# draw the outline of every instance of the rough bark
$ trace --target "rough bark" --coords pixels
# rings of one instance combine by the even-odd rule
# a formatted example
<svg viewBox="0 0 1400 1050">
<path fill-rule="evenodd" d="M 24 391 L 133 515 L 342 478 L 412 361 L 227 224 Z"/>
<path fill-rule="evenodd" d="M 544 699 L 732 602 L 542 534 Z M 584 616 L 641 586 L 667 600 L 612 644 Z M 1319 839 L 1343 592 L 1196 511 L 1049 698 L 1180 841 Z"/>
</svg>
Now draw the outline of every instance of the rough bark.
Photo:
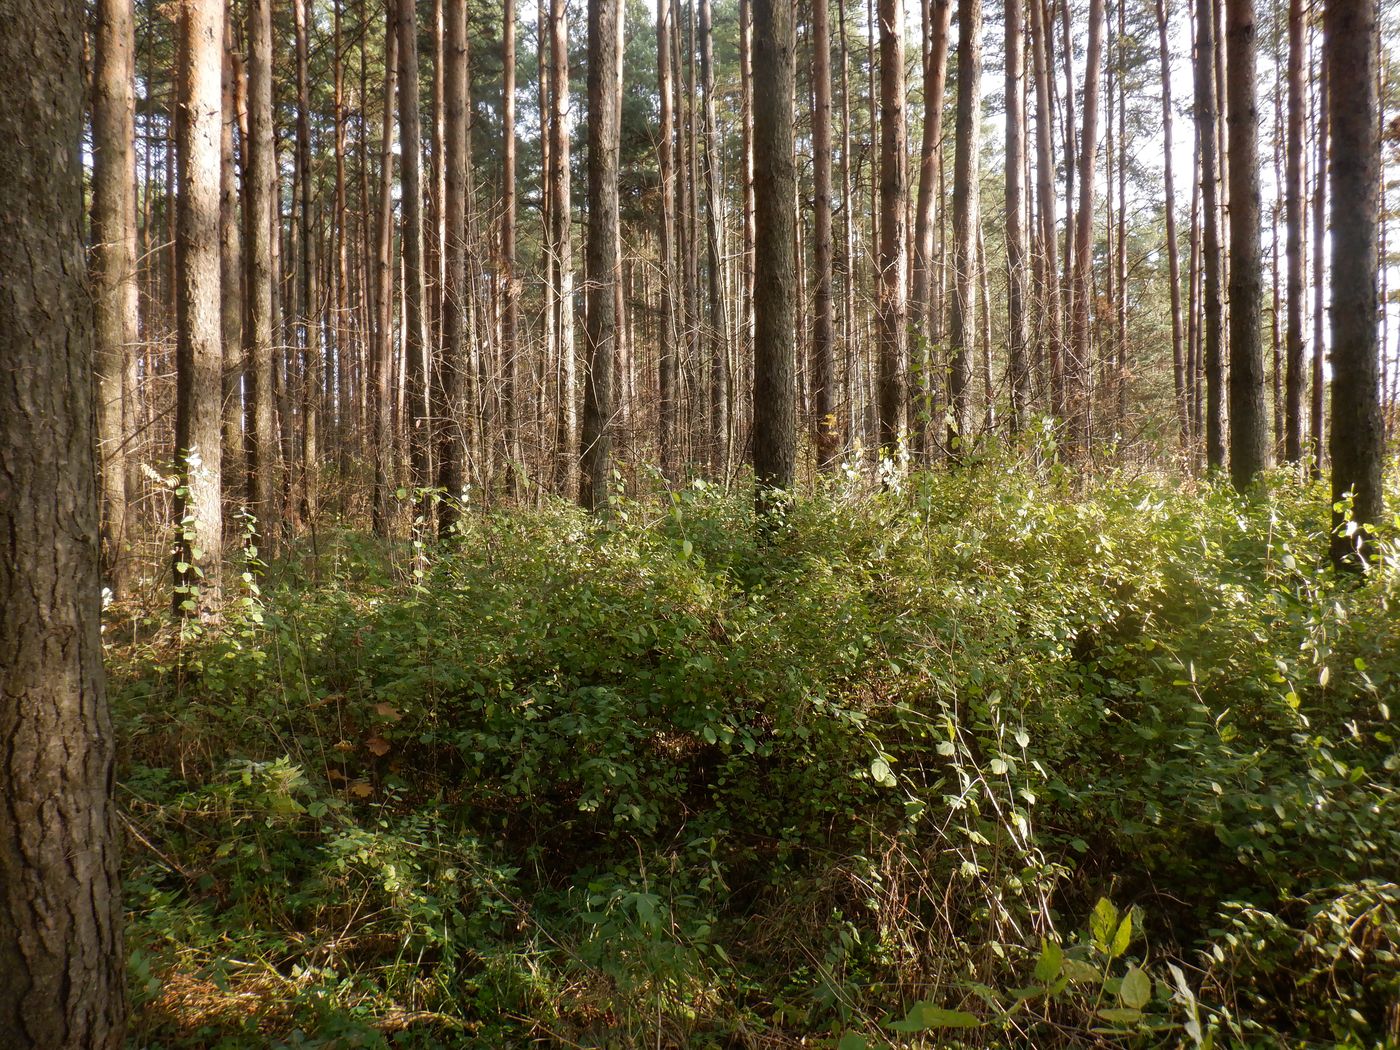
<svg viewBox="0 0 1400 1050">
<path fill-rule="evenodd" d="M 834 467 L 839 445 L 835 397 L 835 358 L 832 291 L 833 271 L 832 217 L 831 70 L 829 14 L 828 0 L 812 0 L 811 44 L 812 48 L 814 93 L 813 124 L 814 150 L 814 227 L 813 238 L 815 273 L 814 320 L 811 353 L 813 410 L 817 462 L 819 469 L 829 470 Z"/>
<path fill-rule="evenodd" d="M 753 457 L 757 485 L 756 508 L 762 515 L 769 509 L 775 490 L 788 489 L 794 480 L 796 431 L 794 329 L 796 280 L 794 250 L 796 172 L 794 154 L 792 97 L 795 77 L 794 37 L 791 5 L 785 0 L 753 0 L 753 66 L 755 245 Z"/>
<path fill-rule="evenodd" d="M 0 143 L 0 238 L 0 465 L 0 533 L 6 538 L 0 573 L 0 809 L 0 1045 L 17 1050 L 116 1050 L 123 1045 L 124 977 L 116 810 L 111 801 L 114 741 L 105 698 L 100 630 L 99 524 L 93 417 L 94 357 L 92 305 L 85 282 L 82 233 L 83 5 L 75 0 L 0 0 Z"/>
<path fill-rule="evenodd" d="M 1215 64 L 1215 27 L 1210 0 L 1196 0 L 1197 31 L 1194 70 L 1197 132 L 1201 163 L 1202 231 L 1203 369 L 1206 389 L 1205 418 L 1206 458 L 1209 469 L 1222 468 L 1225 463 L 1225 443 L 1223 412 L 1223 368 L 1222 357 L 1223 325 L 1221 291 L 1223 261 L 1220 239 L 1219 177 Z"/>
<path fill-rule="evenodd" d="M 676 193 L 674 169 L 673 85 L 671 67 L 672 3 L 668 0 L 657 0 L 657 53 L 660 114 L 660 134 L 658 146 L 660 179 L 659 248 L 661 315 L 659 320 L 658 381 L 658 451 L 662 472 L 669 480 L 675 477 L 674 453 L 677 409 L 678 340 L 674 291 L 675 271 L 674 244 L 675 240 L 674 199 Z"/>
<path fill-rule="evenodd" d="M 586 257 L 588 298 L 585 332 L 587 361 L 581 441 L 579 503 L 587 509 L 600 513 L 607 508 L 611 465 L 614 362 L 617 351 L 618 219 L 618 187 L 619 111 L 617 103 L 619 76 L 618 34 L 622 29 L 620 0 L 588 0 L 588 219 Z"/>
<path fill-rule="evenodd" d="M 222 0 L 183 0 L 179 15 L 180 54 L 177 82 L 177 225 L 176 238 L 177 380 L 175 436 L 177 488 L 173 511 L 177 534 L 174 557 L 174 608 L 180 613 L 208 619 L 216 617 L 220 601 L 222 542 L 221 472 L 222 384 L 221 299 L 219 238 L 221 81 L 224 22 Z"/>
<path fill-rule="evenodd" d="M 703 149 L 706 233 L 708 320 L 711 365 L 709 399 L 711 470 L 722 479 L 727 473 L 730 455 L 731 422 L 729 412 L 732 385 L 729 364 L 728 327 L 724 309 L 721 236 L 722 222 L 722 197 L 719 184 L 720 140 L 715 107 L 715 82 L 711 0 L 699 0 L 700 23 L 699 28 L 702 90 L 704 96 L 703 119 L 704 126 Z"/>
<path fill-rule="evenodd" d="M 569 91 L 567 16 L 565 0 L 550 0 L 549 30 L 550 60 L 550 143 L 549 185 L 554 276 L 552 325 L 558 361 L 558 393 L 554 487 L 559 494 L 569 496 L 574 483 L 578 415 L 576 393 L 576 369 L 574 343 L 570 144 L 567 122 Z"/>
<path fill-rule="evenodd" d="M 1271 461 L 1265 393 L 1266 382 L 1261 337 L 1261 304 L 1263 285 L 1260 231 L 1260 192 L 1256 71 L 1256 30 L 1254 0 L 1226 0 L 1227 26 L 1230 263 L 1229 284 L 1230 371 L 1229 380 L 1230 473 L 1234 486 L 1243 492 Z"/>
<path fill-rule="evenodd" d="M 1010 426 L 1013 433 L 1021 430 L 1029 396 L 1029 376 L 1027 367 L 1026 262 L 1028 251 L 1025 218 L 1024 186 L 1026 155 L 1024 119 L 1026 103 L 1024 72 L 1024 14 L 1022 0 L 1005 0 L 1005 220 L 1008 279 L 1008 318 L 1007 347 L 1010 378 Z"/>
<path fill-rule="evenodd" d="M 956 118 L 953 202 L 953 298 L 950 316 L 949 432 L 947 445 L 951 454 L 961 454 L 963 443 L 970 439 L 969 393 L 972 356 L 975 350 L 976 284 L 976 237 L 980 197 L 979 150 L 982 0 L 958 0 L 958 97 Z"/>
<path fill-rule="evenodd" d="M 101 0 L 97 5 L 92 127 L 93 151 L 92 263 L 96 345 L 98 438 L 101 450 L 102 563 L 107 585 L 119 596 L 126 588 L 129 566 L 125 551 L 128 540 L 128 513 L 126 437 L 135 422 L 134 392 L 129 387 L 129 364 L 139 332 L 135 163 L 134 38 L 131 0 Z"/>
<path fill-rule="evenodd" d="M 444 61 L 443 72 L 445 196 L 441 206 L 444 219 L 444 286 L 442 296 L 442 356 L 434 377 L 438 398 L 438 483 L 448 497 L 438 508 L 439 528 L 446 533 L 460 517 L 460 501 L 466 484 L 465 435 L 467 409 L 465 394 L 471 372 L 467 305 L 471 290 L 467 280 L 466 205 L 468 190 L 468 89 L 466 0 L 444 0 Z"/>
<path fill-rule="evenodd" d="M 401 220 L 404 275 L 403 310 L 406 332 L 404 343 L 405 373 L 410 420 L 409 457 L 412 485 L 420 490 L 431 483 L 431 439 L 430 376 L 426 335 L 427 311 L 423 224 L 423 199 L 417 31 L 414 0 L 397 0 L 398 22 L 398 99 L 401 175 Z M 425 521 L 430 519 L 430 505 L 424 497 L 419 510 Z"/>
<path fill-rule="evenodd" d="M 1332 427 L 1329 444 L 1332 463 L 1332 488 L 1334 508 L 1331 554 L 1338 569 L 1357 569 L 1376 547 L 1365 528 L 1382 522 L 1384 433 L 1380 405 L 1380 354 L 1378 338 L 1378 246 L 1380 162 L 1376 76 L 1377 18 L 1372 0 L 1329 0 L 1324 13 L 1324 46 L 1329 74 L 1332 200 L 1346 203 L 1333 209 L 1330 265 L 1332 394 Z"/>
<path fill-rule="evenodd" d="M 1303 324 L 1306 302 L 1304 255 L 1304 188 L 1303 184 L 1305 87 L 1303 69 L 1305 53 L 1303 0 L 1289 0 L 1288 12 L 1287 105 L 1287 130 L 1284 180 L 1287 278 L 1286 285 L 1285 408 L 1285 434 L 1284 455 L 1289 462 L 1300 463 L 1303 456 L 1303 394 L 1306 384 Z"/>
<path fill-rule="evenodd" d="M 516 273 L 516 151 L 515 114 L 516 50 L 515 0 L 504 0 L 502 11 L 503 116 L 501 262 L 501 352 L 504 443 L 507 451 L 507 484 L 514 492 L 518 475 L 520 413 L 518 399 L 522 391 L 518 377 L 517 316 L 519 293 L 519 280 Z"/>
</svg>

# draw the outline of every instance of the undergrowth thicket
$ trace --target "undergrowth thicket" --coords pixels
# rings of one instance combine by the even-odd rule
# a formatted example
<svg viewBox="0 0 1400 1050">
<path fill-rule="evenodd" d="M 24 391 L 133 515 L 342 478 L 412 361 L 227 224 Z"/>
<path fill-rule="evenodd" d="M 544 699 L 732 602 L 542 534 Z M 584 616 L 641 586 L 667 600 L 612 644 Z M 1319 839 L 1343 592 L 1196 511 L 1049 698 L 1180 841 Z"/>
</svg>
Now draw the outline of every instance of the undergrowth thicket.
<svg viewBox="0 0 1400 1050">
<path fill-rule="evenodd" d="M 661 500 L 621 501 L 603 524 L 566 505 L 468 516 L 449 543 L 396 550 L 349 531 L 278 565 L 217 632 L 183 639 L 124 609 L 107 626 L 113 702 L 123 741 L 119 794 L 124 813 L 135 1047 L 841 1046 L 1386 1046 L 1400 1038 L 1400 762 L 1391 710 L 1400 680 L 1400 563 L 1391 558 L 1359 580 L 1337 579 L 1325 563 L 1329 507 L 1320 489 L 1282 480 L 1249 501 L 1225 489 L 1118 478 L 1078 492 L 1067 478 L 998 459 L 962 471 L 918 476 L 879 496 L 834 488 L 791 504 L 783 527 L 757 537 L 748 494 L 695 486 Z"/>
</svg>

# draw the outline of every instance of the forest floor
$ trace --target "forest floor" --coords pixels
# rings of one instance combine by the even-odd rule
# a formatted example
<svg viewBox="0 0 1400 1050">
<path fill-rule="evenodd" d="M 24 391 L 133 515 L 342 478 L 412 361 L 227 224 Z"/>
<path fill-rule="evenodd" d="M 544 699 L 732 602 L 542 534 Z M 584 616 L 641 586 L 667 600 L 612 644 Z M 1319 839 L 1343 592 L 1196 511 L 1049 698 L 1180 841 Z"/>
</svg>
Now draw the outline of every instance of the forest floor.
<svg viewBox="0 0 1400 1050">
<path fill-rule="evenodd" d="M 782 528 L 756 538 L 749 493 L 702 487 L 620 504 L 603 524 L 566 505 L 467 516 L 450 542 L 389 548 L 359 532 L 321 530 L 316 557 L 300 548 L 271 567 L 260 592 L 242 585 L 220 630 L 181 636 L 155 603 L 109 608 L 107 659 L 121 746 L 118 791 L 125 833 L 133 1047 L 476 1047 L 1287 1046 L 1376 1047 L 1400 1040 L 1400 560 L 1394 551 L 1361 579 L 1338 578 L 1326 564 L 1327 495 L 1279 476 L 1248 501 L 1223 487 L 1111 476 L 1086 488 L 1058 472 L 994 458 L 962 471 L 919 476 L 880 496 L 833 487 L 794 503 Z"/>
</svg>

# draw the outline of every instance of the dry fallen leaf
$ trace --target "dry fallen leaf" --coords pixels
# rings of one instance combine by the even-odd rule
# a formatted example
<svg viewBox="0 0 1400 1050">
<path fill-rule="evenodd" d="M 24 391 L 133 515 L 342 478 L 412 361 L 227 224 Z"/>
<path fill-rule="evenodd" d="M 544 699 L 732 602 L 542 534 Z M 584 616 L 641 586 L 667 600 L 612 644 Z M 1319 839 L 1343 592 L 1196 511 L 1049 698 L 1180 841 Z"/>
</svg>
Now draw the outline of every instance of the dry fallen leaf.
<svg viewBox="0 0 1400 1050">
<path fill-rule="evenodd" d="M 375 712 L 379 717 L 395 722 L 401 719 L 402 715 L 390 704 L 386 702 L 381 702 L 376 704 L 374 708 Z"/>
<path fill-rule="evenodd" d="M 386 754 L 391 750 L 391 744 L 381 736 L 376 734 L 368 739 L 366 743 L 367 748 L 375 755 L 381 757 Z"/>
<path fill-rule="evenodd" d="M 349 790 L 350 794 L 357 798 L 369 798 L 373 793 L 373 787 L 368 781 L 362 780 L 357 780 L 350 785 Z"/>
</svg>

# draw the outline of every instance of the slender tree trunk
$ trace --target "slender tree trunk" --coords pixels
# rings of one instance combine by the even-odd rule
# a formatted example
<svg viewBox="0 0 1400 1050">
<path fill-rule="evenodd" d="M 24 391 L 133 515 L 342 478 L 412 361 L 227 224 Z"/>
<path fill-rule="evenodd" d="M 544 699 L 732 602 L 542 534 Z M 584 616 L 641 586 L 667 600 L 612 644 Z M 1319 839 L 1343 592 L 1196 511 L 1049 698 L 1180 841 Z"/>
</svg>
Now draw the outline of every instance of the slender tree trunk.
<svg viewBox="0 0 1400 1050">
<path fill-rule="evenodd" d="M 1230 232 L 1229 313 L 1230 335 L 1230 472 L 1235 487 L 1243 492 L 1270 463 L 1260 309 L 1263 290 L 1260 230 L 1260 198 L 1256 72 L 1256 30 L 1253 0 L 1226 0 L 1227 30 Z"/>
<path fill-rule="evenodd" d="M 254 543 L 264 560 L 270 555 L 277 532 L 278 455 L 273 386 L 274 297 L 275 187 L 276 176 L 272 108 L 272 35 L 271 0 L 247 0 L 249 134 L 246 143 L 247 208 L 244 215 L 245 262 L 247 267 L 247 319 L 244 354 L 247 368 L 246 489 L 249 508 L 256 521 Z"/>
<path fill-rule="evenodd" d="M 1314 322 L 1310 404 L 1311 470 L 1314 476 L 1320 474 L 1324 460 L 1324 399 L 1325 391 L 1324 368 L 1324 327 L 1326 315 L 1324 252 L 1327 218 L 1327 165 L 1329 138 L 1329 85 L 1328 54 L 1324 49 L 1319 56 L 1317 103 L 1313 213 Z"/>
<path fill-rule="evenodd" d="M 444 222 L 445 283 L 442 294 L 442 352 L 435 383 L 438 403 L 438 483 L 448 498 L 438 506 L 439 531 L 446 534 L 460 517 L 460 501 L 466 485 L 465 438 L 467 407 L 465 394 L 471 369 L 467 344 L 469 339 L 467 302 L 472 290 L 467 282 L 466 213 L 468 186 L 467 124 L 468 120 L 467 19 L 466 0 L 444 0 L 444 59 L 443 72 L 445 193 L 441 206 Z"/>
<path fill-rule="evenodd" d="M 565 0 L 551 0 L 549 25 L 550 51 L 550 170 L 552 241 L 554 251 L 555 285 L 553 290 L 555 343 L 559 360 L 559 388 L 554 483 L 557 493 L 567 496 L 572 492 L 575 478 L 576 436 L 578 430 L 574 341 L 570 171 L 570 140 L 567 126 L 569 93 L 567 16 Z"/>
<path fill-rule="evenodd" d="M 1306 385 L 1303 327 L 1305 310 L 1304 219 L 1304 133 L 1305 87 L 1303 69 L 1305 54 L 1304 25 L 1304 0 L 1288 0 L 1288 79 L 1287 138 L 1284 187 L 1287 239 L 1285 421 L 1285 459 L 1296 464 L 1303 459 L 1303 395 Z"/>
<path fill-rule="evenodd" d="M 1061 295 L 1059 284 L 1058 242 L 1056 208 L 1051 91 L 1050 23 L 1044 0 L 1029 0 L 1036 101 L 1036 170 L 1042 283 L 1040 295 L 1044 318 L 1042 327 L 1047 348 L 1051 413 L 1060 420 L 1066 418 L 1062 340 Z"/>
<path fill-rule="evenodd" d="M 835 466 L 839 443 L 835 398 L 835 357 L 832 296 L 833 262 L 831 195 L 831 67 L 828 0 L 812 0 L 811 40 L 813 56 L 814 107 L 813 116 L 815 302 L 812 347 L 812 389 L 817 461 L 819 469 L 830 470 Z"/>
<path fill-rule="evenodd" d="M 1098 131 L 1098 114 L 1103 48 L 1104 0 L 1090 0 L 1088 36 L 1082 102 L 1083 116 L 1077 178 L 1079 193 L 1075 230 L 1073 270 L 1073 308 L 1071 330 L 1071 354 L 1073 373 L 1073 414 L 1075 421 L 1070 433 L 1081 452 L 1088 455 L 1091 432 L 1093 352 L 1091 322 L 1095 179 Z"/>
<path fill-rule="evenodd" d="M 518 484 L 520 410 L 519 349 L 517 345 L 519 282 L 516 272 L 516 199 L 515 68 L 516 26 L 515 0 L 504 0 L 502 11 L 503 125 L 502 165 L 501 288 L 501 349 L 504 440 L 507 452 L 507 484 L 513 496 Z"/>
<path fill-rule="evenodd" d="M 77 0 L 0 0 L 0 217 L 0 516 L 5 552 L 0 564 L 0 804 L 0 1045 L 17 1050 L 120 1050 L 125 1019 L 121 892 L 116 808 L 112 801 L 114 738 L 103 684 L 101 627 L 92 308 L 83 268 L 83 79 L 81 63 L 85 9 Z M 104 159 L 111 182 L 98 210 L 111 209 L 102 287 L 122 314 L 129 275 L 118 266 L 130 237 L 121 228 L 132 176 L 121 176 L 126 149 L 115 149 Z M 99 105 L 99 119 L 110 122 L 96 143 L 122 125 L 120 79 L 131 71 L 121 55 L 122 11 L 102 11 L 102 75 L 112 90 Z M 217 121 L 218 52 L 213 57 L 212 91 Z M 213 128 L 213 176 L 217 178 L 217 130 Z M 210 225 L 218 212 L 214 182 Z"/>
<path fill-rule="evenodd" d="M 392 520 L 391 497 L 395 481 L 395 446 L 392 421 L 393 321 L 393 166 L 394 112 L 398 51 L 397 16 L 394 8 L 390 8 L 386 19 L 385 64 L 375 265 L 375 310 L 372 362 L 372 381 L 375 389 L 374 420 L 374 488 L 372 512 L 373 526 L 377 536 L 388 537 Z"/>
<path fill-rule="evenodd" d="M 620 72 L 617 37 L 623 30 L 620 0 L 588 0 L 588 226 L 586 256 L 588 300 L 585 331 L 587 362 L 581 442 L 579 503 L 594 512 L 606 512 L 611 474 L 612 417 L 614 408 L 613 376 L 617 345 L 618 228 L 618 188 L 619 112 L 617 96 Z"/>
<path fill-rule="evenodd" d="M 1337 569 L 1356 569 L 1373 554 L 1376 545 L 1366 529 L 1382 523 L 1384 434 L 1380 403 L 1378 266 L 1379 185 L 1381 177 L 1376 76 L 1377 16 L 1373 0 L 1330 0 L 1324 12 L 1324 47 L 1329 80 L 1332 199 L 1346 204 L 1332 212 L 1332 249 L 1330 257 L 1332 394 L 1332 428 L 1330 439 L 1334 511 L 1331 554 Z"/>
<path fill-rule="evenodd" d="M 1195 0 L 1197 21 L 1195 64 L 1196 121 L 1201 160 L 1203 281 L 1203 366 L 1206 386 L 1205 429 L 1207 466 L 1213 470 L 1225 465 L 1222 343 L 1223 339 L 1221 288 L 1223 260 L 1220 239 L 1220 211 L 1217 194 L 1219 184 L 1215 64 L 1215 28 L 1211 0 Z"/>
<path fill-rule="evenodd" d="M 318 499 L 319 441 L 322 371 L 316 225 L 313 216 L 314 197 L 311 164 L 312 152 L 309 117 L 310 103 L 308 22 L 312 19 L 311 0 L 294 0 L 294 15 L 297 77 L 296 143 L 301 227 L 299 266 L 300 322 L 302 361 L 302 484 L 303 512 L 308 522 L 315 520 Z"/>
<path fill-rule="evenodd" d="M 1189 416 L 1182 328 L 1179 252 L 1177 230 L 1173 162 L 1173 150 L 1168 146 L 1165 151 L 1164 168 L 1164 203 L 1169 273 L 1173 360 L 1173 376 L 1179 424 L 1180 441 L 1184 451 L 1189 445 Z M 1173 112 L 1171 92 L 1170 54 L 1168 44 L 1168 17 L 1166 0 L 1157 0 L 1156 6 L 1161 82 L 1163 141 L 1168 144 L 1173 142 Z"/>
<path fill-rule="evenodd" d="M 789 488 L 793 484 L 796 452 L 794 324 L 795 320 L 794 195 L 796 182 L 792 100 L 795 77 L 795 47 L 791 5 L 785 0 L 753 0 L 753 64 L 755 196 L 755 360 L 753 438 L 754 470 L 757 484 L 756 509 L 762 518 L 770 510 L 774 491 Z"/>
<path fill-rule="evenodd" d="M 879 0 L 880 47 L 880 117 L 881 141 L 880 190 L 880 289 L 877 321 L 879 332 L 878 384 L 880 456 L 896 459 L 905 435 L 907 339 L 907 169 L 903 37 L 904 23 L 902 0 Z"/>
<path fill-rule="evenodd" d="M 398 13 L 398 96 L 401 178 L 401 220 L 404 266 L 405 369 L 404 374 L 410 408 L 409 460 L 412 485 L 419 490 L 431 484 L 431 422 L 429 352 L 426 340 L 427 311 L 423 235 L 423 200 L 417 35 L 414 0 L 396 0 Z M 419 510 L 424 521 L 431 521 L 431 505 L 425 496 Z"/>
<path fill-rule="evenodd" d="M 243 302 L 241 244 L 239 218 L 239 185 L 234 160 L 234 142 L 238 113 L 236 84 L 240 75 L 235 60 L 232 20 L 227 20 L 225 28 L 221 86 L 223 110 L 220 138 L 220 195 L 219 222 L 221 277 L 221 321 L 223 368 L 221 391 L 223 442 L 223 486 L 226 504 L 235 504 L 241 480 L 238 462 L 243 450 L 241 391 L 243 368 Z M 225 11 L 226 20 L 232 13 Z"/>
<path fill-rule="evenodd" d="M 956 118 L 953 203 L 953 254 L 954 292 L 950 320 L 950 347 L 952 355 L 949 384 L 950 422 L 948 441 L 949 452 L 959 456 L 971 436 L 968 397 L 975 340 L 976 294 L 976 231 L 979 224 L 979 188 L 981 41 L 982 17 L 981 0 L 958 0 L 958 97 Z"/>
<path fill-rule="evenodd" d="M 223 41 L 223 13 L 221 0 L 182 0 L 179 27 L 177 153 L 179 160 L 177 212 L 177 382 L 175 436 L 177 487 L 174 511 L 177 533 L 174 557 L 174 609 L 179 613 L 211 620 L 217 616 L 220 600 L 222 545 L 221 468 L 221 397 L 222 393 L 221 294 L 219 244 L 221 81 Z"/>
<path fill-rule="evenodd" d="M 676 265 L 673 247 L 675 239 L 674 198 L 676 193 L 674 169 L 675 144 L 672 111 L 673 85 L 671 67 L 672 0 L 657 0 L 657 59 L 660 114 L 659 163 L 660 182 L 659 247 L 661 315 L 659 326 L 658 395 L 658 456 L 663 475 L 669 480 L 674 480 L 677 405 L 678 339 L 674 294 Z"/>
<path fill-rule="evenodd" d="M 99 0 L 97 11 L 92 129 L 93 143 L 93 271 L 97 380 L 97 428 L 101 451 L 102 567 L 108 586 L 118 597 L 126 591 L 128 575 L 129 512 L 127 486 L 127 435 L 135 429 L 134 391 L 129 387 L 130 364 L 140 329 L 137 275 L 134 65 L 134 36 L 131 0 Z"/>
<path fill-rule="evenodd" d="M 1026 282 L 1028 249 L 1025 221 L 1024 181 L 1026 154 L 1024 121 L 1026 105 L 1024 47 L 1024 13 L 1022 0 L 1006 0 L 1005 7 L 1005 150 L 1005 219 L 1008 278 L 1008 320 L 1007 347 L 1010 378 L 1010 426 L 1013 434 L 1022 428 L 1029 395 L 1029 375 L 1027 367 L 1028 329 L 1026 315 Z"/>
<path fill-rule="evenodd" d="M 914 251 L 910 299 L 911 331 L 917 336 L 910 355 L 917 355 L 912 426 L 916 451 L 926 452 L 932 417 L 933 372 L 936 355 L 941 358 L 941 304 L 934 294 L 940 261 L 935 254 L 935 204 L 941 211 L 937 190 L 942 164 L 943 114 L 952 0 L 923 0 L 927 23 L 923 72 L 924 111 L 920 161 L 919 187 L 915 215 Z M 934 317 L 935 303 L 940 316 Z"/>
<path fill-rule="evenodd" d="M 711 470 L 722 479 L 727 474 L 730 457 L 730 431 L 729 405 L 731 396 L 728 335 L 722 292 L 722 253 L 720 240 L 722 199 L 719 183 L 720 143 L 715 110 L 715 83 L 711 0 L 699 0 L 700 22 L 699 26 L 702 88 L 704 95 L 704 140 L 703 144 L 706 221 L 707 280 L 711 369 L 710 396 L 710 425 Z"/>
</svg>

